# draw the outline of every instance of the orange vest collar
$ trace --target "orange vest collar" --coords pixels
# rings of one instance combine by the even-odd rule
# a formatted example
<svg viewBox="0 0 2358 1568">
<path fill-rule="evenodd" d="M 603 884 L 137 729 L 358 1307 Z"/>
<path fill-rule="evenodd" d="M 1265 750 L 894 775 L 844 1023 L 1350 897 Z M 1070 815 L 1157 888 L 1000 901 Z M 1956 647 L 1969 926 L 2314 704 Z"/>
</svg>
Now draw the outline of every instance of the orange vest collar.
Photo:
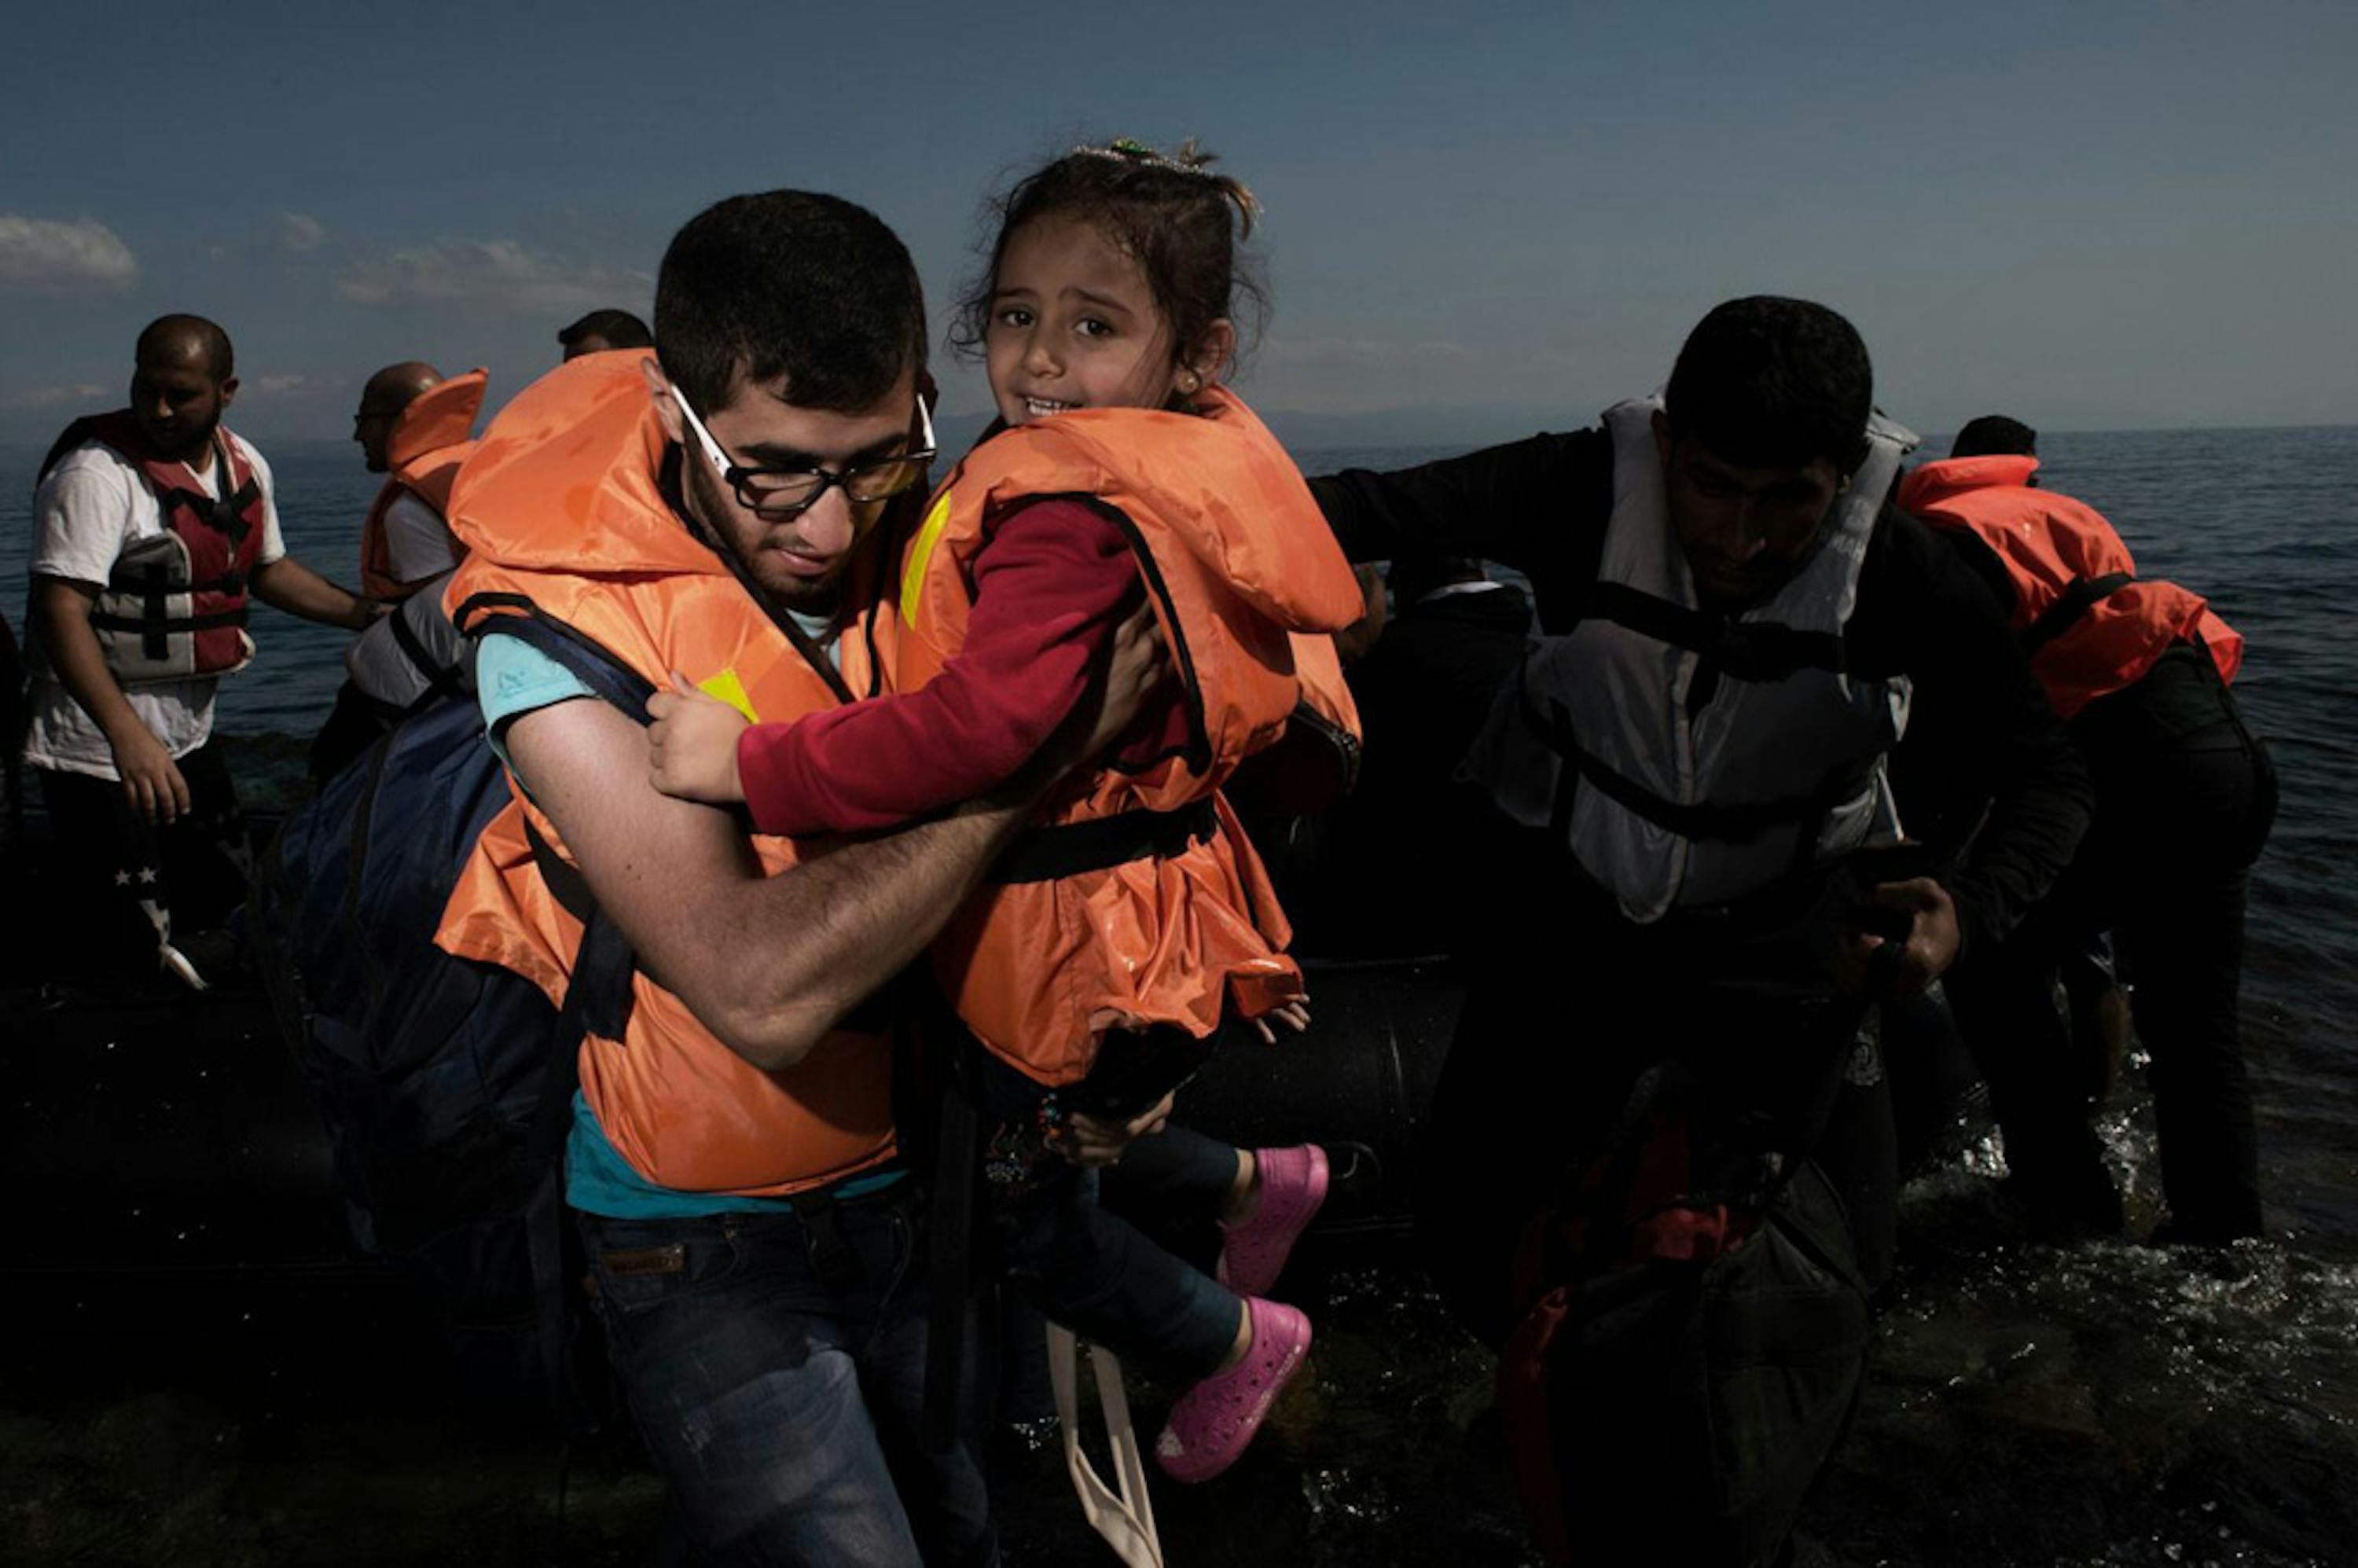
<svg viewBox="0 0 2358 1568">
<path fill-rule="evenodd" d="M 451 491 L 448 517 L 454 534 L 469 549 L 507 567 L 600 578 L 633 575 L 729 575 L 729 565 L 693 535 L 662 492 L 659 481 L 668 443 L 642 374 L 639 356 L 595 353 L 567 362 L 517 394 L 486 431 Z"/>
<path fill-rule="evenodd" d="M 1922 463 L 1904 479 L 1898 499 L 1903 509 L 1936 503 L 1942 499 L 1964 491 L 1997 487 L 2027 487 L 2040 464 L 2036 457 L 2015 455 L 1990 455 L 1944 460 Z"/>
<path fill-rule="evenodd" d="M 487 391 L 488 371 L 480 368 L 443 382 L 414 399 L 398 416 L 386 439 L 389 465 L 397 470 L 436 450 L 466 441 Z"/>
</svg>

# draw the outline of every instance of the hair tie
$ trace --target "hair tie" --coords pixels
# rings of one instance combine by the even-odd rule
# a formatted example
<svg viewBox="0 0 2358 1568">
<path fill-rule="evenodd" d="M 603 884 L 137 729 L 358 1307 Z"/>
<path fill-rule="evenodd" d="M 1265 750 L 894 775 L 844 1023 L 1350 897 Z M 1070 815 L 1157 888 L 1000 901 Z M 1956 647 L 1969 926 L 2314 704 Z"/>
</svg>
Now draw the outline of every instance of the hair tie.
<svg viewBox="0 0 2358 1568">
<path fill-rule="evenodd" d="M 1120 137 L 1103 146 L 1082 146 L 1073 148 L 1074 154 L 1113 159 L 1126 163 L 1160 168 L 1208 179 L 1215 178 L 1203 164 L 1187 162 L 1170 157 L 1134 138 Z"/>
</svg>

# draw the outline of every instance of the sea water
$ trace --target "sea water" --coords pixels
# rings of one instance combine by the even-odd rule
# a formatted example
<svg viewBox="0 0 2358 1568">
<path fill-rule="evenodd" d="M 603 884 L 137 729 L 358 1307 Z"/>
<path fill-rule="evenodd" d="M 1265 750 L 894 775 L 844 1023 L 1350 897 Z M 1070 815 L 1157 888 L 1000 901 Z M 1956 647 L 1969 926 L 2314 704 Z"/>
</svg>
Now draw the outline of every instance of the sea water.
<svg viewBox="0 0 2358 1568">
<path fill-rule="evenodd" d="M 2048 435 L 2042 482 L 2102 509 L 2131 546 L 2142 573 L 2190 586 L 2249 639 L 2237 690 L 2251 725 L 2269 741 L 2282 778 L 2282 811 L 2253 881 L 2244 1001 L 2271 1238 L 2216 1255 L 2100 1243 L 2060 1249 L 2009 1245 L 1985 1200 L 1995 1148 L 1910 1186 L 1903 1200 L 1903 1273 L 1881 1320 L 1873 1392 L 1806 1520 L 1804 1563 L 2295 1563 L 2358 1562 L 2358 798 L 2347 782 L 2358 761 L 2358 639 L 2344 629 L 2358 597 L 2358 536 L 2347 498 L 2358 488 L 2358 427 Z M 1302 1519 L 1273 1555 L 1240 1541 L 1238 1561 L 1522 1561 L 1512 1509 L 1459 1456 L 1479 1418 L 1484 1364 L 1398 1276 L 1377 1271 L 1325 1282 L 1316 1408 L 1291 1400 L 1278 1422 L 1303 1462 L 1296 1471 L 1238 1473 L 1214 1515 Z M 333 702 L 348 634 L 258 610 L 256 662 L 223 687 L 218 716 L 253 794 L 284 798 L 300 774 L 300 750 Z M 356 579 L 359 528 L 376 487 L 348 444 L 269 449 L 289 552 L 334 580 Z M 21 632 L 33 456 L 0 452 L 0 601 Z M 2149 1108 L 2134 1074 L 2104 1124 L 2133 1212 L 2150 1216 L 2156 1184 Z M 1396 467 L 1439 452 L 1303 452 L 1305 468 Z M 1249 1501 L 1234 1494 L 1280 1485 L 1289 1494 Z"/>
</svg>

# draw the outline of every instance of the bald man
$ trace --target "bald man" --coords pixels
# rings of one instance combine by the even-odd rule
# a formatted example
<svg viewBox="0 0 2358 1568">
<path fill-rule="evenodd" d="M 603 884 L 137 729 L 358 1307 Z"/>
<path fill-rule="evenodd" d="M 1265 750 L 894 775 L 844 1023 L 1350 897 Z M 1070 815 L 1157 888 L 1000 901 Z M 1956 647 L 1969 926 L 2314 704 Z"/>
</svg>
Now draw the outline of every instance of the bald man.
<svg viewBox="0 0 2358 1568">
<path fill-rule="evenodd" d="M 367 472 L 385 473 L 391 466 L 387 440 L 395 419 L 418 396 L 440 384 L 444 378 L 436 367 L 419 360 L 391 364 L 374 373 L 365 384 L 354 420 L 354 441 L 362 448 Z"/>
<path fill-rule="evenodd" d="M 363 589 L 376 600 L 400 606 L 394 615 L 365 632 L 345 654 L 350 676 L 309 752 L 308 772 L 322 782 L 365 751 L 375 739 L 422 702 L 461 685 L 467 669 L 461 641 L 442 611 L 438 588 L 460 556 L 442 511 L 459 467 L 472 445 L 468 434 L 482 396 L 486 376 L 481 370 L 447 381 L 432 364 L 412 360 L 386 366 L 369 377 L 355 413 L 353 440 L 361 447 L 367 470 L 387 476 L 362 528 L 362 566 Z"/>
<path fill-rule="evenodd" d="M 219 678 L 243 667 L 254 652 L 245 626 L 249 597 L 317 622 L 359 630 L 375 619 L 377 608 L 286 556 L 267 462 L 222 422 L 237 392 L 233 345 L 218 324 L 192 315 L 169 315 L 152 322 L 137 339 L 128 407 L 74 421 L 45 459 L 35 503 L 37 537 L 31 563 L 29 718 L 24 758 L 38 773 L 56 832 L 110 918 L 128 935 L 134 967 L 204 989 L 200 962 L 230 962 L 235 949 L 220 932 L 175 941 L 175 893 L 194 909 L 211 892 L 224 914 L 242 888 L 222 864 L 244 854 L 244 832 L 233 783 L 211 741 Z"/>
<path fill-rule="evenodd" d="M 452 538 L 439 510 L 414 488 L 393 477 L 380 494 L 363 530 L 362 569 L 364 588 L 373 597 L 398 600 L 457 564 Z M 395 432 L 403 415 L 425 394 L 444 384 L 444 378 L 433 365 L 415 360 L 385 366 L 366 382 L 354 418 L 353 440 L 361 447 L 368 473 L 387 474 L 415 455 L 405 449 L 395 456 Z"/>
</svg>

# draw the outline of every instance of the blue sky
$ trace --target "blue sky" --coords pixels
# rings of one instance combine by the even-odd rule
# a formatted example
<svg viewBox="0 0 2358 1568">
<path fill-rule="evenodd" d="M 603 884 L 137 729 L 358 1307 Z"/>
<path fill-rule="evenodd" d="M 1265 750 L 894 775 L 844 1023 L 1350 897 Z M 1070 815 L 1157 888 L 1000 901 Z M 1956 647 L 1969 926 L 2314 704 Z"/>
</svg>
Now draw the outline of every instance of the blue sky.
<svg viewBox="0 0 2358 1568">
<path fill-rule="evenodd" d="M 938 315 L 970 264 L 979 197 L 1080 135 L 1202 136 L 1268 203 L 1261 244 L 1276 309 L 1239 384 L 1255 403 L 1320 430 L 1511 436 L 1575 422 L 1660 380 L 1686 327 L 1720 297 L 1766 290 L 1825 299 L 1866 332 L 1887 408 L 1928 431 L 2000 407 L 2050 429 L 2357 421 L 2358 8 L 2344 5 L 1867 6 L 1251 5 L 1087 6 L 522 4 L 37 5 L 11 16 L 0 126 L 0 437 L 43 436 L 68 413 L 118 399 L 137 326 L 168 308 L 211 314 L 233 333 L 245 387 L 238 422 L 258 435 L 344 435 L 360 380 L 396 358 L 492 366 L 499 396 L 556 362 L 555 329 L 593 305 L 646 309 L 664 243 L 702 204 L 737 191 L 793 184 L 838 190 L 876 209 L 912 245 Z M 952 410 L 981 407 L 978 378 L 948 377 Z"/>
</svg>

